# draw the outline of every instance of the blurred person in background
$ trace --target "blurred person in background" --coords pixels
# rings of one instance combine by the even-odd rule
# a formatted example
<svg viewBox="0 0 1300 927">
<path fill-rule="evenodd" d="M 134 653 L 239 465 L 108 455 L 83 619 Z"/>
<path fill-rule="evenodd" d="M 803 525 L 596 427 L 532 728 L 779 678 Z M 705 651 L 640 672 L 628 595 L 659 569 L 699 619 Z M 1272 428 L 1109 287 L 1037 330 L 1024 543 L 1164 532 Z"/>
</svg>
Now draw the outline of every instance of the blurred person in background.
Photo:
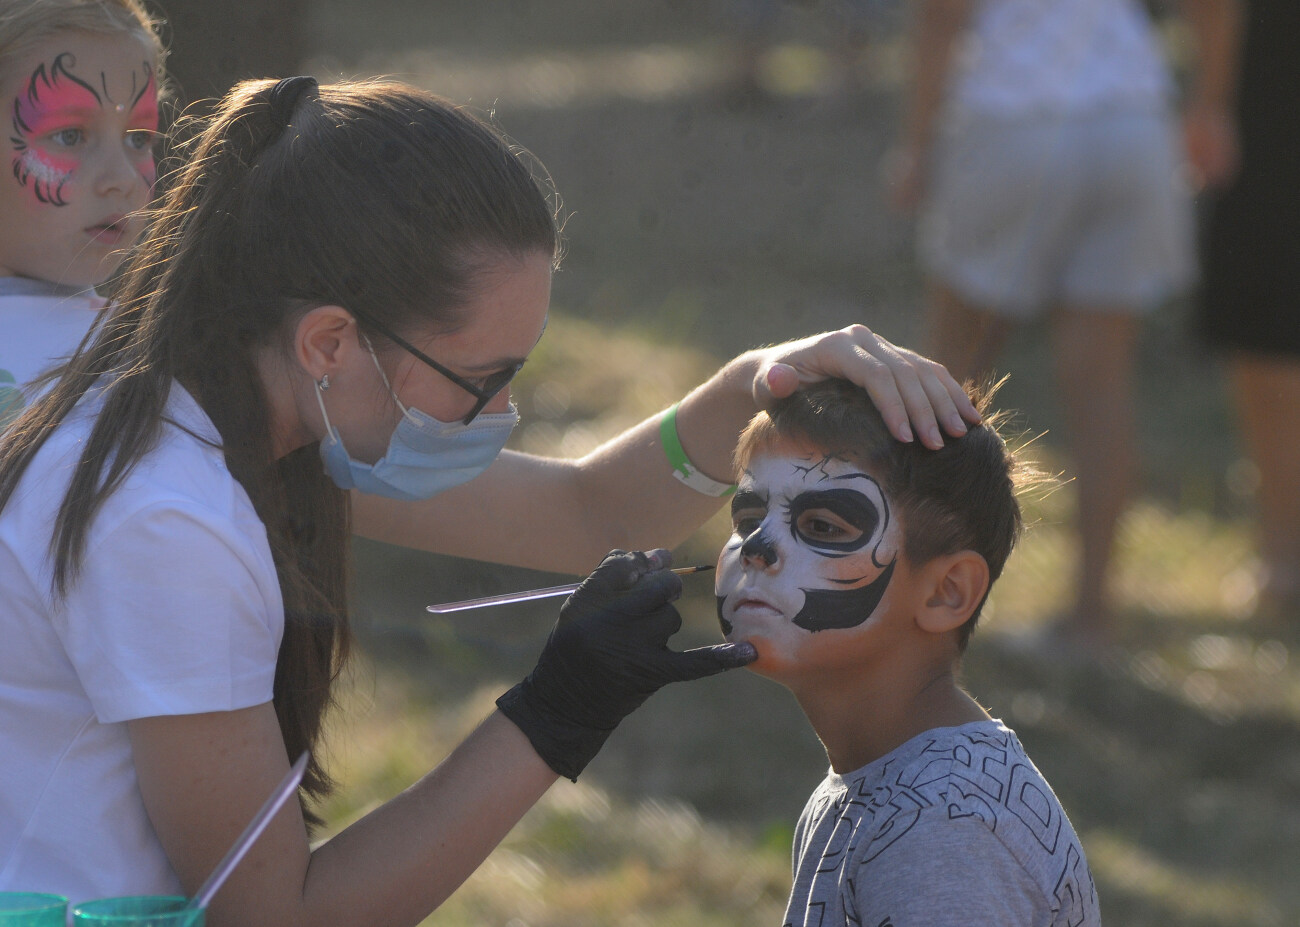
<svg viewBox="0 0 1300 927">
<path fill-rule="evenodd" d="M 919 254 L 928 279 L 928 350 L 960 379 L 981 377 L 993 368 L 1013 326 L 1050 312 L 1052 350 L 1076 485 L 1080 542 L 1073 600 L 1046 628 L 1041 643 L 1096 652 L 1114 642 L 1113 605 L 1107 586 L 1116 526 L 1132 490 L 1136 465 L 1133 385 L 1134 350 L 1143 316 L 1195 280 L 1191 187 L 1213 185 L 1233 170 L 1236 148 L 1229 111 L 1236 0 L 1183 0 L 1180 7 L 1196 43 L 1196 62 L 1183 103 L 1183 142 L 1174 127 L 1175 83 L 1150 16 L 1137 0 L 917 0 L 913 13 L 914 72 L 899 145 L 886 162 L 893 203 L 905 212 L 919 211 Z"/>
<path fill-rule="evenodd" d="M 1203 255 L 1203 290 L 1199 308 L 1199 332 L 1209 348 L 1224 354 L 1246 450 L 1258 469 L 1258 540 L 1262 571 L 1257 615 L 1267 624 L 1293 625 L 1300 614 L 1300 398 L 1300 214 L 1296 192 L 1300 184 L 1300 5 L 1293 0 L 1246 0 L 1235 112 L 1241 145 L 1240 170 L 1225 181 L 1207 208 Z"/>
</svg>

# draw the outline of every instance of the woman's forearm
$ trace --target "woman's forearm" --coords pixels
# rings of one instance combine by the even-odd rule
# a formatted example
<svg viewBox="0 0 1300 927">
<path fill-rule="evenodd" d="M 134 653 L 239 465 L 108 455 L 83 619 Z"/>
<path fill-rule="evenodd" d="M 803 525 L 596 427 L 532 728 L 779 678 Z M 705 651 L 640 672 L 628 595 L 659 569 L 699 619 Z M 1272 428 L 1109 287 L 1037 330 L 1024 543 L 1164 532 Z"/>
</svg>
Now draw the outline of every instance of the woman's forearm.
<svg viewBox="0 0 1300 927">
<path fill-rule="evenodd" d="M 294 803 L 280 811 L 213 899 L 206 916 L 209 927 L 393 927 L 416 924 L 455 890 L 557 778 L 520 730 L 502 715 L 494 713 L 432 772 L 313 851 L 308 846 L 302 816 Z M 129 723 L 133 756 L 142 795 L 155 831 L 186 892 L 195 892 L 288 767 L 274 709 L 268 703 L 254 708 L 198 715 L 147 718 Z"/>
<path fill-rule="evenodd" d="M 619 434 L 581 458 L 563 460 L 506 452 L 485 474 L 470 483 L 425 502 L 401 503 L 354 494 L 354 529 L 363 536 L 425 550 L 543 570 L 579 574 L 589 572 L 609 550 L 675 547 L 708 519 L 726 501 L 691 489 L 675 477 L 661 438 L 662 411 Z M 757 365 L 757 359 L 744 355 L 725 366 L 681 401 L 677 416 L 678 434 L 689 461 L 717 482 L 731 483 L 731 457 L 738 433 L 756 410 L 751 384 Z"/>
<path fill-rule="evenodd" d="M 398 796 L 361 819 L 313 852 L 303 889 L 302 925 L 364 925 L 379 927 L 416 924 L 449 897 L 482 862 L 558 777 L 537 755 L 520 730 L 496 712 L 432 772 Z M 214 919 L 210 927 L 223 927 Z"/>
<path fill-rule="evenodd" d="M 725 499 L 695 491 L 676 478 L 660 436 L 662 412 L 630 428 L 579 460 L 556 459 L 506 452 L 479 478 L 424 502 L 406 503 L 353 493 L 354 531 L 364 536 L 413 548 L 551 571 L 585 574 L 610 550 L 676 546 L 716 511 Z M 943 367 L 879 337 L 862 325 L 743 353 L 680 401 L 676 424 L 681 446 L 693 466 L 716 482 L 732 481 L 732 456 L 737 436 L 754 413 L 805 384 L 831 377 L 847 378 L 867 391 L 893 434 L 903 441 L 918 440 L 932 449 L 943 445 L 941 430 L 957 437 L 980 418 L 966 394 Z"/>
</svg>

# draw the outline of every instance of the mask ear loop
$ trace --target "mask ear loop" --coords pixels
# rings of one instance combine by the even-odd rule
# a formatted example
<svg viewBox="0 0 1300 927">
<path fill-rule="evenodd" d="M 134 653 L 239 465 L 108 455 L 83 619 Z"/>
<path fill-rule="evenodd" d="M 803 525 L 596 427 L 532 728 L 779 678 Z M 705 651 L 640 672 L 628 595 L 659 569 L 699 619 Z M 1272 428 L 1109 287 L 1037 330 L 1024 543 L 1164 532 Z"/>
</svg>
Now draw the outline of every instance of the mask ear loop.
<svg viewBox="0 0 1300 927">
<path fill-rule="evenodd" d="M 333 434 L 333 428 L 331 423 L 323 401 L 323 390 L 329 387 L 328 375 L 324 375 L 321 380 L 314 382 L 315 392 L 326 428 L 326 439 L 331 438 Z"/>
<path fill-rule="evenodd" d="M 372 358 L 372 360 L 378 371 L 385 386 L 388 390 L 393 400 L 402 412 L 404 417 L 411 417 L 414 421 L 414 416 L 411 416 L 409 409 L 401 401 L 392 388 L 384 370 L 380 364 L 374 351 L 371 343 L 366 335 L 358 330 L 358 334 L 363 341 Z"/>
</svg>

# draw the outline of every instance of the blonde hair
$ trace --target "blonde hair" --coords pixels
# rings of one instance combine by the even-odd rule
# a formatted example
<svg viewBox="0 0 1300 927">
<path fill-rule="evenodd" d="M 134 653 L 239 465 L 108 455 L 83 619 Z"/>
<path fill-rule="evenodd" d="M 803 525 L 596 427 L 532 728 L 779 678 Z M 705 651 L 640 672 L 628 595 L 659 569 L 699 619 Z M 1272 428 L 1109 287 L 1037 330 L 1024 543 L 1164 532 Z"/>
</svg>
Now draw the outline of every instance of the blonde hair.
<svg viewBox="0 0 1300 927">
<path fill-rule="evenodd" d="M 14 61 L 24 56 L 35 46 L 56 34 L 73 31 L 105 35 L 132 35 L 141 38 L 154 55 L 158 83 L 161 94 L 165 49 L 159 34 L 159 24 L 138 0 L 0 0 L 0 80 L 7 80 Z"/>
</svg>

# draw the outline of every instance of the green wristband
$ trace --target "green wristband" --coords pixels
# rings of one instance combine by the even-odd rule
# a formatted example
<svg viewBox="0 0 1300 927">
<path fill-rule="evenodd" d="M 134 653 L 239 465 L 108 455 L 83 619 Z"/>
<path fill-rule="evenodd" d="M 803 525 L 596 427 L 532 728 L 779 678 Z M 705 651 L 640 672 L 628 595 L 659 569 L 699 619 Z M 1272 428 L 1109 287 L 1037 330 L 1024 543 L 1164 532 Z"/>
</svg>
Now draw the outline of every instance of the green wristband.
<svg viewBox="0 0 1300 927">
<path fill-rule="evenodd" d="M 680 481 L 696 491 L 709 496 L 720 497 L 730 494 L 736 490 L 736 485 L 723 483 L 714 480 L 699 471 L 689 460 L 680 442 L 676 425 L 677 404 L 673 404 L 664 414 L 661 420 L 660 431 L 661 440 L 667 459 L 673 470 L 673 475 Z"/>
</svg>

